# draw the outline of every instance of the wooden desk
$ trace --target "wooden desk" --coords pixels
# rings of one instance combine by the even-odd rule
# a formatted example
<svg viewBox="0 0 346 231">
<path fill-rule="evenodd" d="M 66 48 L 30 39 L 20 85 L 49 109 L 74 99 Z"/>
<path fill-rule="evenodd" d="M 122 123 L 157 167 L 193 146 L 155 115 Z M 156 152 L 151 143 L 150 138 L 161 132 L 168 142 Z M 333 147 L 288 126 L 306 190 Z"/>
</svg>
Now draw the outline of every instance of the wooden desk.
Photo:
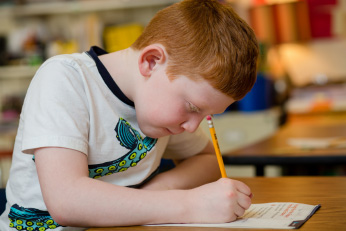
<svg viewBox="0 0 346 231">
<path fill-rule="evenodd" d="M 313 172 L 316 166 L 327 165 L 339 165 L 346 164 L 346 148 L 333 148 L 317 149 L 313 150 L 296 148 L 288 145 L 287 140 L 290 138 L 324 138 L 341 136 L 346 137 L 346 113 L 340 113 L 336 114 L 311 115 L 299 116 L 291 116 L 286 124 L 277 131 L 273 136 L 254 144 L 241 149 L 226 153 L 223 153 L 223 156 L 225 164 L 242 165 L 256 165 L 256 176 L 264 176 L 264 169 L 265 165 L 279 165 L 284 166 L 291 165 L 303 165 L 309 167 L 313 170 L 310 175 L 317 175 L 319 172 Z"/>
<path fill-rule="evenodd" d="M 321 208 L 298 230 L 305 231 L 345 230 L 346 226 L 346 177 L 285 177 L 273 178 L 255 177 L 253 178 L 238 178 L 247 184 L 252 190 L 254 194 L 253 203 L 284 202 L 295 202 L 315 205 L 316 204 L 321 204 Z M 136 226 L 132 227 L 102 228 L 92 228 L 87 231 L 117 231 L 121 230 L 128 231 L 142 230 L 147 231 L 163 231 L 167 230 L 188 231 L 203 231 L 226 230 L 228 229 L 220 228 L 208 228 L 168 227 L 153 227 Z M 246 229 L 232 228 L 227 230 L 239 231 L 259 231 L 259 229 Z M 260 229 L 260 231 L 264 231 L 268 229 Z"/>
</svg>

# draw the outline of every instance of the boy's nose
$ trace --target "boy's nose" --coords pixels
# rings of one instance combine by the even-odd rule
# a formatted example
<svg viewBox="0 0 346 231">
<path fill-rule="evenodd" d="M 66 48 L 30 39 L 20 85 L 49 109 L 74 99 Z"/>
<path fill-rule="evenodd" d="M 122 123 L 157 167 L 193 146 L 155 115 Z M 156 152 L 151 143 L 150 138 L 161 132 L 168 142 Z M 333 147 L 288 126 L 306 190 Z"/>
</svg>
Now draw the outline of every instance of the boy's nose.
<svg viewBox="0 0 346 231">
<path fill-rule="evenodd" d="M 192 118 L 184 122 L 181 126 L 183 128 L 188 132 L 193 133 L 199 126 L 203 118 L 204 117 L 200 118 L 195 117 L 193 118 Z"/>
</svg>

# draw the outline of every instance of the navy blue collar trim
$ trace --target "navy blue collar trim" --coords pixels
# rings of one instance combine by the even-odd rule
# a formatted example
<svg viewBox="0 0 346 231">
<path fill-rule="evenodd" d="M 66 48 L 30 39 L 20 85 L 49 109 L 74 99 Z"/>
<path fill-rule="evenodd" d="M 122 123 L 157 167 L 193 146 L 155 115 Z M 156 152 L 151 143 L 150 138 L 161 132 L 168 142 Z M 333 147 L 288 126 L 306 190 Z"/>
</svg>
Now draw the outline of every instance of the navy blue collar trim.
<svg viewBox="0 0 346 231">
<path fill-rule="evenodd" d="M 96 46 L 92 46 L 89 51 L 86 52 L 95 62 L 98 70 L 104 81 L 113 94 L 123 102 L 128 105 L 133 107 L 135 106 L 133 101 L 132 101 L 128 98 L 126 96 L 121 90 L 103 64 L 98 57 L 99 55 L 103 55 L 108 53 L 107 52 L 100 48 Z"/>
</svg>

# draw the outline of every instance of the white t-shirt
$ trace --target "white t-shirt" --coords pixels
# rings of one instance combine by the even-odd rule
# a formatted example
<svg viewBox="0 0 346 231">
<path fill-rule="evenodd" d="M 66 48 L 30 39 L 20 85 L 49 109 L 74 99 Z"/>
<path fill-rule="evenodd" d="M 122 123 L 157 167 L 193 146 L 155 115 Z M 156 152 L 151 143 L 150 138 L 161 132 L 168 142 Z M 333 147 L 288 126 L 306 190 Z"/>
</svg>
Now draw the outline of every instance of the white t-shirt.
<svg viewBox="0 0 346 231">
<path fill-rule="evenodd" d="M 51 229 L 60 230 L 80 230 L 72 227 L 63 227 L 56 223 L 49 214 L 42 197 L 33 155 L 34 150 L 41 147 L 61 147 L 77 150 L 87 155 L 89 168 L 89 176 L 96 179 L 118 185 L 136 187 L 156 174 L 162 157 L 180 159 L 194 155 L 204 149 L 208 141 L 207 137 L 200 128 L 194 134 L 188 133 L 156 139 L 145 136 L 139 129 L 136 118 L 136 113 L 133 103 L 123 94 L 100 61 L 97 56 L 106 52 L 97 47 L 92 47 L 90 51 L 85 53 L 68 55 L 60 55 L 47 60 L 38 70 L 31 83 L 24 102 L 13 154 L 13 160 L 9 178 L 6 189 L 7 203 L 5 212 L 0 216 L 0 230 L 47 230 Z"/>
</svg>

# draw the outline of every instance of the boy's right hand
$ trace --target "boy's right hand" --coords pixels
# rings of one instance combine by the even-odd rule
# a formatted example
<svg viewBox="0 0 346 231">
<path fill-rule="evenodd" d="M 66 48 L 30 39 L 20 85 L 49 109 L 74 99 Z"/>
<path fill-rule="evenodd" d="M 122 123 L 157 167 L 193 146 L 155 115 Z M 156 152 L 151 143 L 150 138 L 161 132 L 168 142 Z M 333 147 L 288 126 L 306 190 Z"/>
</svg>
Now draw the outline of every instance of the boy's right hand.
<svg viewBox="0 0 346 231">
<path fill-rule="evenodd" d="M 222 178 L 217 181 L 195 188 L 189 191 L 189 205 L 191 206 L 189 211 L 191 216 L 191 222 L 196 223 L 222 223 L 234 221 L 238 217 L 243 215 L 246 209 L 250 208 L 252 195 L 249 187 L 243 183 L 239 181 L 226 178 Z"/>
</svg>

